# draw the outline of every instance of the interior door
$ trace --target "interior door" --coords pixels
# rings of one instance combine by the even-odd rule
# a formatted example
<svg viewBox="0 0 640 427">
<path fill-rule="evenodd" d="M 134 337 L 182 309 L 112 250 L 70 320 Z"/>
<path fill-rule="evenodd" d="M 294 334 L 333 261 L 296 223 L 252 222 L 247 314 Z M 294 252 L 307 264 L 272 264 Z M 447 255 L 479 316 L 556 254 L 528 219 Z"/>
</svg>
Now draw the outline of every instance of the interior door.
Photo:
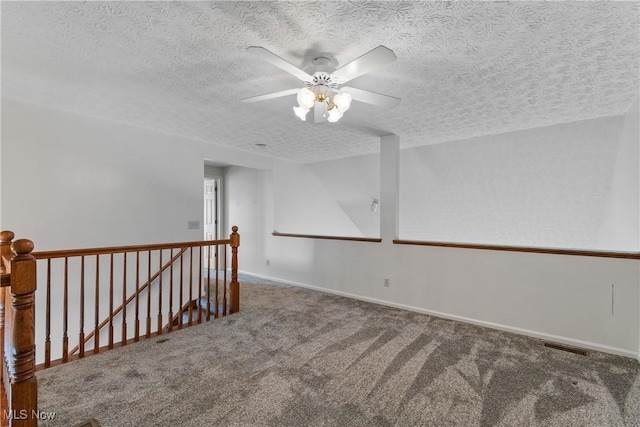
<svg viewBox="0 0 640 427">
<path fill-rule="evenodd" d="M 218 240 L 220 237 L 220 179 L 216 178 L 217 179 L 205 179 L 204 184 L 204 240 Z M 213 256 L 213 254 L 206 253 L 205 256 L 208 257 Z"/>
</svg>

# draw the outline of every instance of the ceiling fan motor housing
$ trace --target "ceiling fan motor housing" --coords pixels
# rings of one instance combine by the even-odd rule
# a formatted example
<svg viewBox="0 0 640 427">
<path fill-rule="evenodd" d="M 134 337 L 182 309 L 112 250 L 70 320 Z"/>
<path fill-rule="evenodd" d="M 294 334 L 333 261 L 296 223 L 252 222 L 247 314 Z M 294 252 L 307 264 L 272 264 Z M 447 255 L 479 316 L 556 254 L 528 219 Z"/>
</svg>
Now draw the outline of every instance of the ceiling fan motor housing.
<svg viewBox="0 0 640 427">
<path fill-rule="evenodd" d="M 312 80 L 305 82 L 308 87 L 317 86 L 324 86 L 328 88 L 335 89 L 338 87 L 338 83 L 333 80 L 330 74 L 323 72 L 317 72 L 312 75 Z"/>
</svg>

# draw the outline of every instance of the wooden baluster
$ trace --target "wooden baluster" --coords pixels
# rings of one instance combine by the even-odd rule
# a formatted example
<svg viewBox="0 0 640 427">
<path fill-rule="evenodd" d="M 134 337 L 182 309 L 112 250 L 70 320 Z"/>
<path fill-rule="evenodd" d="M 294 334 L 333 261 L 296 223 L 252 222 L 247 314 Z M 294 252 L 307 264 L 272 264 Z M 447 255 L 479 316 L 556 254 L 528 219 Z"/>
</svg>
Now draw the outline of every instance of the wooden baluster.
<svg viewBox="0 0 640 427">
<path fill-rule="evenodd" d="M 127 344 L 127 320 L 126 316 L 127 312 L 127 303 L 126 305 L 127 297 L 127 252 L 123 252 L 123 275 L 122 298 L 122 324 L 121 343 L 123 346 Z"/>
<path fill-rule="evenodd" d="M 84 328 L 85 306 L 84 308 L 85 300 L 85 256 L 81 256 L 81 266 L 80 289 L 80 307 L 79 330 L 79 358 L 84 358 L 85 340 Z"/>
<path fill-rule="evenodd" d="M 51 341 L 50 337 L 51 333 L 51 259 L 47 259 L 47 269 L 46 292 L 45 331 L 45 360 L 44 362 L 45 368 L 50 367 L 51 361 Z"/>
<path fill-rule="evenodd" d="M 188 309 L 189 317 L 188 326 L 192 326 L 193 310 L 193 254 L 193 247 L 190 247 L 190 269 L 189 274 L 190 272 L 189 281 L 189 300 Z"/>
<path fill-rule="evenodd" d="M 183 278 L 183 254 L 186 249 L 182 248 L 180 258 L 180 278 L 179 301 L 179 312 L 178 323 L 179 329 L 183 329 L 183 313 L 182 309 L 184 301 L 183 288 L 184 281 Z"/>
<path fill-rule="evenodd" d="M 96 256 L 96 264 L 95 287 L 95 316 L 94 339 L 94 353 L 97 354 L 99 353 L 100 344 L 99 311 L 99 297 L 100 293 L 99 284 L 99 253 Z"/>
<path fill-rule="evenodd" d="M 223 267 L 223 316 L 227 315 L 227 244 L 223 245 L 224 251 L 223 260 L 224 258 Z"/>
<path fill-rule="evenodd" d="M 64 363 L 68 362 L 68 257 L 64 257 L 64 271 L 63 294 L 63 326 L 62 349 L 62 362 Z"/>
<path fill-rule="evenodd" d="M 0 387 L 4 387 L 4 340 L 5 318 L 5 289 L 8 287 L 0 287 Z M 0 417 L 4 414 L 0 413 Z M 3 393 L 0 391 L 0 395 Z"/>
<path fill-rule="evenodd" d="M 135 343 L 139 341 L 140 322 L 139 315 L 139 294 L 140 266 L 140 251 L 136 251 L 136 272 L 135 285 L 136 289 L 135 300 L 135 333 L 134 337 Z"/>
<path fill-rule="evenodd" d="M 162 322 L 163 322 L 162 309 L 162 297 L 163 291 L 162 293 L 163 283 L 163 273 L 162 269 L 163 265 L 162 263 L 163 255 L 162 257 L 163 251 L 161 248 L 159 251 L 159 265 L 158 269 L 159 275 L 158 305 L 157 334 L 162 336 L 162 331 L 163 327 Z M 151 290 L 151 285 L 150 283 L 148 289 L 150 293 Z"/>
<path fill-rule="evenodd" d="M 172 261 L 170 265 L 170 271 L 169 294 L 169 310 L 168 315 L 169 321 L 168 330 L 170 333 L 173 329 L 174 318 L 173 313 L 173 295 L 174 291 L 173 284 L 173 269 L 174 261 Z M 173 247 L 170 251 L 170 258 L 173 259 Z"/>
<path fill-rule="evenodd" d="M 35 374 L 35 301 L 36 279 L 36 260 L 31 254 L 34 247 L 33 242 L 25 239 L 20 239 L 12 243 L 11 248 L 15 255 L 11 262 L 11 306 L 8 314 L 11 318 L 11 342 L 5 344 L 10 350 L 4 353 L 7 357 L 7 370 L 10 383 L 8 397 L 8 402 L 10 409 L 18 411 L 26 411 L 26 419 L 21 420 L 15 419 L 11 422 L 12 427 L 37 426 L 37 417 L 34 417 L 34 412 L 37 408 L 37 380 Z"/>
<path fill-rule="evenodd" d="M 202 263 L 203 253 L 203 246 L 199 246 L 199 254 L 198 277 L 198 306 L 197 304 L 198 310 L 198 323 L 199 325 L 202 321 L 202 271 L 203 267 Z"/>
<path fill-rule="evenodd" d="M 151 283 L 152 285 L 151 278 L 151 249 L 148 252 L 148 285 L 146 290 L 147 292 L 147 307 L 146 330 L 146 337 L 149 338 L 151 337 Z"/>
<path fill-rule="evenodd" d="M 215 257 L 214 265 L 215 263 L 215 289 L 214 304 L 215 306 L 214 317 L 216 320 L 219 316 L 219 294 L 218 296 L 219 288 L 219 247 L 216 243 L 214 255 Z"/>
<path fill-rule="evenodd" d="M 4 347 L 5 325 L 5 316 L 7 315 L 5 307 L 5 300 L 8 287 L 6 286 L 0 286 L 0 381 L 0 387 L 4 379 L 4 374 L 5 370 L 4 365 Z M 0 234 L 0 274 L 4 274 L 6 272 L 3 260 L 3 258 L 11 259 L 11 245 L 12 241 L 15 236 L 13 232 L 9 231 L 2 231 Z"/>
<path fill-rule="evenodd" d="M 114 255 L 112 252 L 110 255 L 110 268 L 109 291 L 109 330 L 108 334 L 109 336 L 108 345 L 108 349 L 113 349 L 114 339 L 113 315 L 114 307 Z"/>
<path fill-rule="evenodd" d="M 4 346 L 5 324 L 5 300 L 7 292 L 5 291 L 10 288 L 7 286 L 0 285 L 0 406 L 3 410 L 7 406 L 6 397 L 6 387 L 4 375 L 5 370 L 4 365 Z M 4 426 L 3 422 L 6 421 L 5 414 L 0 410 L 0 425 Z M 1 259 L 0 264 L 2 264 Z"/>
<path fill-rule="evenodd" d="M 232 254 L 232 274 L 230 288 L 231 309 L 231 313 L 239 312 L 240 306 L 240 293 L 238 279 L 237 275 L 238 271 L 238 260 L 237 258 L 238 248 L 240 245 L 240 235 L 237 233 L 238 227 L 233 225 L 232 229 L 232 233 L 230 237 L 231 242 Z"/>
<path fill-rule="evenodd" d="M 211 304 L 211 297 L 210 293 L 211 283 L 211 245 L 208 244 L 206 253 L 207 255 L 207 271 L 206 294 L 207 302 L 206 307 L 207 313 L 206 320 L 210 322 Z"/>
</svg>

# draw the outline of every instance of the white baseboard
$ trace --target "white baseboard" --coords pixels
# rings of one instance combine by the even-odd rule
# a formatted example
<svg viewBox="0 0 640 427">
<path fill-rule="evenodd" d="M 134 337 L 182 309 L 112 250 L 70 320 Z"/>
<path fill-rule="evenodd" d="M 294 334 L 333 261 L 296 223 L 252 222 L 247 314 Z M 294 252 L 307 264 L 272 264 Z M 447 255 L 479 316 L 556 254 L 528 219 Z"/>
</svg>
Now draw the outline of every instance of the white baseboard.
<svg viewBox="0 0 640 427">
<path fill-rule="evenodd" d="M 449 314 L 436 311 L 393 302 L 362 296 L 341 291 L 333 290 L 270 276 L 242 271 L 238 271 L 241 273 L 294 286 L 311 289 L 322 292 L 346 297 L 377 304 L 397 308 L 429 315 L 437 317 L 494 329 L 525 336 L 584 349 L 588 349 L 635 359 L 640 362 L 640 354 L 632 351 L 600 344 L 525 329 Z"/>
</svg>

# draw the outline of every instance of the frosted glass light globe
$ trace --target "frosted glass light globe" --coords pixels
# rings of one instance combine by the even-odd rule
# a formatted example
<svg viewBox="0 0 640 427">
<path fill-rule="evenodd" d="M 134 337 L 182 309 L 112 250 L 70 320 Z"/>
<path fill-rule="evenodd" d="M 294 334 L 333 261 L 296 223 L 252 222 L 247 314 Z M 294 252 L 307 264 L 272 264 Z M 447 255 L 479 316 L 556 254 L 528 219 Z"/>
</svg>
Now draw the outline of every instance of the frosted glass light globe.
<svg viewBox="0 0 640 427">
<path fill-rule="evenodd" d="M 327 121 L 333 123 L 333 122 L 337 122 L 341 117 L 342 119 L 343 113 L 337 108 L 332 108 L 332 109 L 328 111 L 328 114 Z"/>
<path fill-rule="evenodd" d="M 307 88 L 301 88 L 297 95 L 297 101 L 300 106 L 308 110 L 312 108 L 314 104 L 315 100 L 315 93 Z"/>
<path fill-rule="evenodd" d="M 352 98 L 351 94 L 344 92 L 340 92 L 334 96 L 333 101 L 334 105 L 342 112 L 344 113 L 345 112 L 349 109 L 351 104 Z"/>
<path fill-rule="evenodd" d="M 306 116 L 309 111 L 309 109 L 298 106 L 294 106 L 293 109 L 294 112 L 297 117 L 299 117 L 302 121 L 306 121 Z"/>
</svg>

